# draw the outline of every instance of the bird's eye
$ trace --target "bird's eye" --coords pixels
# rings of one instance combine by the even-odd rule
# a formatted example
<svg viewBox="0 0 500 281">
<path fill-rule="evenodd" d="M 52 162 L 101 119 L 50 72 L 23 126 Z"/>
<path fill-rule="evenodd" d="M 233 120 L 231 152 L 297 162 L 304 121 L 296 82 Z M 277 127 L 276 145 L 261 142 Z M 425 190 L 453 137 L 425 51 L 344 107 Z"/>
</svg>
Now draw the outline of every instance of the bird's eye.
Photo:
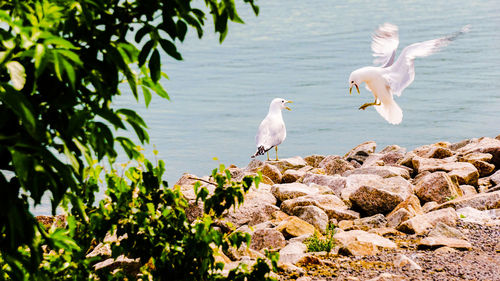
<svg viewBox="0 0 500 281">
<path fill-rule="evenodd" d="M 354 83 L 354 81 L 351 81 L 351 83 Z"/>
</svg>

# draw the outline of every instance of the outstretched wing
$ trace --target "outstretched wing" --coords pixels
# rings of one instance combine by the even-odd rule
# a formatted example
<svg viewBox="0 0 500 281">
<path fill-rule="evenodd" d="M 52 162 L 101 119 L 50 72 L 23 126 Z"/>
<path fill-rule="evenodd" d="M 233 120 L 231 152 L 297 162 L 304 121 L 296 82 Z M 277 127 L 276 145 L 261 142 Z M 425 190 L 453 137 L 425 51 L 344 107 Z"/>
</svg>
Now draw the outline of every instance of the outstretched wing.
<svg viewBox="0 0 500 281">
<path fill-rule="evenodd" d="M 469 26 L 465 26 L 462 30 L 453 34 L 447 36 L 410 45 L 403 49 L 403 51 L 394 64 L 387 68 L 387 72 L 383 76 L 387 82 L 393 95 L 400 96 L 403 90 L 411 84 L 414 80 L 415 75 L 414 64 L 415 57 L 423 57 L 428 56 L 438 51 L 449 44 L 460 35 L 469 31 Z"/>
<path fill-rule="evenodd" d="M 399 44 L 398 27 L 389 23 L 385 23 L 379 27 L 372 36 L 372 41 L 371 48 L 373 52 L 373 56 L 378 58 L 374 59 L 374 64 L 379 65 L 382 67 L 387 67 L 393 64 L 395 58 L 396 50 Z"/>
</svg>

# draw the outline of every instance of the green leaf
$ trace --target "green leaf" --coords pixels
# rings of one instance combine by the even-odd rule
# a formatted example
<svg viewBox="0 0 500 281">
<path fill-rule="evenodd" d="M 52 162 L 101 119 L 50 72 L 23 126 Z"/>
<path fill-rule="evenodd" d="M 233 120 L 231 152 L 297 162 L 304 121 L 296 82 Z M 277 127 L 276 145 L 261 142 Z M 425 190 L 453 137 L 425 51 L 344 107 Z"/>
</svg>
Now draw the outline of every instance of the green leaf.
<svg viewBox="0 0 500 281">
<path fill-rule="evenodd" d="M 11 61 L 6 64 L 6 66 L 10 74 L 10 78 L 14 88 L 17 90 L 21 90 L 24 86 L 26 81 L 26 77 L 25 70 L 22 64 L 16 61 Z"/>
<path fill-rule="evenodd" d="M 22 122 L 22 125 L 25 126 L 28 131 L 32 136 L 36 137 L 35 132 L 36 125 L 35 120 L 35 115 L 31 105 L 24 95 L 13 90 L 7 85 L 2 89 L 0 90 L 4 90 L 0 93 L 0 100 L 8 106 L 19 118 Z"/>
<path fill-rule="evenodd" d="M 152 97 L 152 95 L 148 88 L 144 86 L 140 87 L 142 88 L 145 102 L 146 107 L 148 107 L 151 101 Z"/>
<path fill-rule="evenodd" d="M 146 61 L 148 56 L 151 51 L 154 44 L 154 40 L 150 40 L 143 46 L 140 52 L 138 57 L 139 67 L 141 67 Z"/>
<path fill-rule="evenodd" d="M 148 24 L 145 25 L 145 26 L 138 30 L 136 34 L 135 35 L 135 39 L 136 43 L 140 43 L 140 42 L 146 34 L 148 34 L 152 29 L 152 27 Z"/>
<path fill-rule="evenodd" d="M 155 83 L 160 79 L 161 75 L 161 66 L 160 57 L 158 49 L 155 49 L 152 54 L 148 65 L 150 70 L 151 76 L 152 81 Z"/>
<path fill-rule="evenodd" d="M 160 39 L 160 44 L 164 51 L 172 57 L 176 59 L 177 60 L 182 60 L 182 58 L 181 54 L 177 52 L 176 46 L 170 41 L 165 39 Z"/>
</svg>

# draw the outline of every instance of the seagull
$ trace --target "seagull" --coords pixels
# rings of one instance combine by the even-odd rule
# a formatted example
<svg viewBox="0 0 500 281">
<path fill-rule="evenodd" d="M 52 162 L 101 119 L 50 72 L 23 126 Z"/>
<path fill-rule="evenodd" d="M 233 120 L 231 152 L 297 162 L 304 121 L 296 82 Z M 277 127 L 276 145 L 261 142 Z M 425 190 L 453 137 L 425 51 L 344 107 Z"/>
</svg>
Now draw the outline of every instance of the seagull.
<svg viewBox="0 0 500 281">
<path fill-rule="evenodd" d="M 380 66 L 370 66 L 359 68 L 351 73 L 349 79 L 349 93 L 352 94 L 352 89 L 354 85 L 360 94 L 359 85 L 364 82 L 366 83 L 366 88 L 373 93 L 375 100 L 371 103 L 366 103 L 359 107 L 360 110 L 364 110 L 370 106 L 374 106 L 378 113 L 391 124 L 397 124 L 401 123 L 403 116 L 402 110 L 394 100 L 393 95 L 400 96 L 404 89 L 410 85 L 413 81 L 415 76 L 414 62 L 415 58 L 428 56 L 438 51 L 449 44 L 460 35 L 469 31 L 471 25 L 466 25 L 459 31 L 453 34 L 439 38 L 422 42 L 412 44 L 404 48 L 398 58 L 395 61 L 396 50 L 399 44 L 398 27 L 389 23 L 385 23 L 378 28 L 372 37 L 372 41 L 371 48 L 375 57 L 374 64 Z"/>
<path fill-rule="evenodd" d="M 287 100 L 280 98 L 276 98 L 271 101 L 269 108 L 268 114 L 260 124 L 256 136 L 256 142 L 257 150 L 255 154 L 250 158 L 254 158 L 259 155 L 263 155 L 267 151 L 267 160 L 270 161 L 268 151 L 274 147 L 276 152 L 276 161 L 278 161 L 278 151 L 277 146 L 281 144 L 285 140 L 286 136 L 286 130 L 284 122 L 282 116 L 282 109 L 292 110 L 287 106 L 288 103 L 292 103 L 292 101 Z"/>
</svg>

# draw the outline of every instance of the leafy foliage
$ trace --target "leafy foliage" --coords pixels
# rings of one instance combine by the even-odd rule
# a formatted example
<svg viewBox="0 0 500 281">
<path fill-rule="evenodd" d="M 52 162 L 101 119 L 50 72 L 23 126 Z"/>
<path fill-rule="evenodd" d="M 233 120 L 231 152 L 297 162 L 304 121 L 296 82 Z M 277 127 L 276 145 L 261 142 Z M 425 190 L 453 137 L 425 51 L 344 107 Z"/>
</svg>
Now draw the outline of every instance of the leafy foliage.
<svg viewBox="0 0 500 281">
<path fill-rule="evenodd" d="M 308 251 L 311 252 L 316 252 L 327 251 L 327 256 L 335 245 L 335 240 L 333 237 L 335 233 L 335 225 L 331 223 L 327 226 L 326 232 L 324 236 L 322 236 L 316 232 L 310 237 L 305 240 L 304 242 L 307 246 Z"/>
<path fill-rule="evenodd" d="M 183 226 L 180 194 L 167 192 L 144 195 L 144 200 L 135 205 L 123 182 L 114 180 L 113 174 L 105 176 L 109 195 L 113 202 L 99 202 L 99 208 L 95 210 L 95 194 L 99 188 L 99 167 L 92 168 L 96 162 L 107 158 L 112 164 L 117 155 L 115 143 L 119 144 L 131 158 L 144 162 L 147 169 L 145 173 L 127 171 L 133 176 L 140 176 L 143 189 L 151 191 L 164 185 L 160 177 L 162 167 L 154 168 L 144 160 L 132 140 L 116 134 L 131 127 L 141 143 L 150 142 L 145 123 L 133 110 L 112 108 L 112 99 L 121 93 L 119 85 L 126 82 L 137 101 L 141 93 L 147 107 L 154 93 L 168 100 L 168 94 L 160 82 L 162 77 L 167 77 L 162 71 L 161 53 L 178 60 L 183 59 L 175 45 L 184 40 L 189 28 L 194 29 L 201 39 L 207 15 L 211 15 L 221 43 L 227 34 L 229 21 L 242 22 L 236 11 L 234 0 L 174 1 L 113 0 L 105 1 L 81 0 L 14 0 L 0 2 L 0 185 L 3 195 L 0 199 L 0 223 L 1 277 L 23 280 L 28 276 L 33 279 L 56 276 L 67 278 L 66 272 L 85 275 L 93 261 L 84 257 L 86 249 L 93 243 L 92 236 L 99 238 L 114 227 L 119 231 L 152 231 L 146 226 L 153 218 L 139 217 L 120 218 L 127 230 L 116 227 L 118 213 L 103 208 L 112 205 L 127 214 L 126 204 L 132 204 L 135 210 L 169 205 L 173 206 L 170 216 Z M 40 204 L 42 196 L 48 194 L 51 198 L 52 213 L 62 205 L 69 206 L 68 228 L 47 230 L 40 226 L 29 211 L 29 201 Z M 257 15 L 258 9 L 253 0 L 243 0 Z M 54 251 L 43 251 L 42 246 L 47 246 Z M 202 269 L 212 269 L 209 261 Z M 137 246 L 147 242 L 136 240 Z"/>
</svg>

